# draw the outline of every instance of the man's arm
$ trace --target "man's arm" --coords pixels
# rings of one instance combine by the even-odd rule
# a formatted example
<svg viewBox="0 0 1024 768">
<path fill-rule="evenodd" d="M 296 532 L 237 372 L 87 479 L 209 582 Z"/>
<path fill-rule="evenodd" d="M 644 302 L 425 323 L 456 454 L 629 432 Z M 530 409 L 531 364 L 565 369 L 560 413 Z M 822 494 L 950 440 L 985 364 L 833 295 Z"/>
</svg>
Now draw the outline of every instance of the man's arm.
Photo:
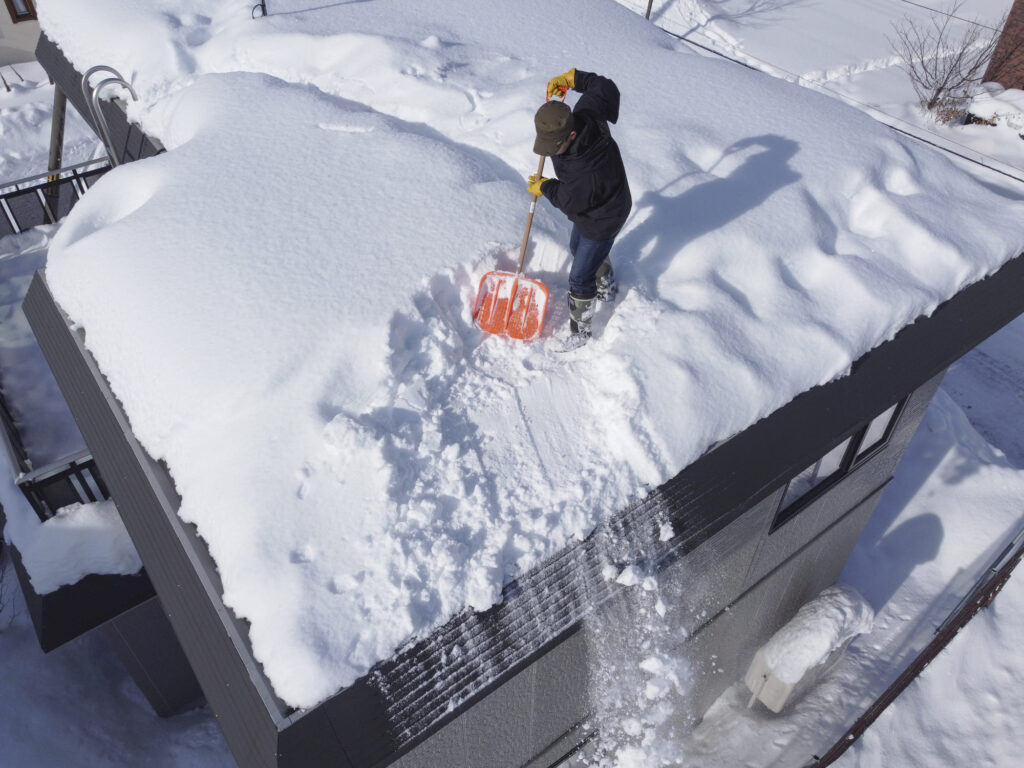
<svg viewBox="0 0 1024 768">
<path fill-rule="evenodd" d="M 612 80 L 594 73 L 576 69 L 573 90 L 583 93 L 574 110 L 591 109 L 603 117 L 607 122 L 616 123 L 619 115 L 620 97 L 619 90 Z"/>
<path fill-rule="evenodd" d="M 584 199 L 580 199 L 580 195 L 574 195 L 572 186 L 555 179 L 546 179 L 541 186 L 542 195 L 555 207 L 562 212 L 571 217 L 579 214 L 586 210 L 588 201 Z"/>
</svg>

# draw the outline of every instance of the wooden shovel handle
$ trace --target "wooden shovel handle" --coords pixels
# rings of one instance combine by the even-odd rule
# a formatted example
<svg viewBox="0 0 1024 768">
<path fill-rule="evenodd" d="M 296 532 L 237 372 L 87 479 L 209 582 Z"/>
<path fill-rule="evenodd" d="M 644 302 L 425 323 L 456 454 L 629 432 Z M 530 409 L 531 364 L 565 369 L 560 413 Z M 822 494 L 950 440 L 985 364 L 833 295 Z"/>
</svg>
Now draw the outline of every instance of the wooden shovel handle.
<svg viewBox="0 0 1024 768">
<path fill-rule="evenodd" d="M 530 233 L 537 202 L 537 196 L 533 196 L 531 202 L 529 213 L 523 238 L 521 247 L 517 269 L 517 274 L 522 273 Z M 538 179 L 543 173 L 546 156 L 541 155 L 537 173 Z"/>
</svg>

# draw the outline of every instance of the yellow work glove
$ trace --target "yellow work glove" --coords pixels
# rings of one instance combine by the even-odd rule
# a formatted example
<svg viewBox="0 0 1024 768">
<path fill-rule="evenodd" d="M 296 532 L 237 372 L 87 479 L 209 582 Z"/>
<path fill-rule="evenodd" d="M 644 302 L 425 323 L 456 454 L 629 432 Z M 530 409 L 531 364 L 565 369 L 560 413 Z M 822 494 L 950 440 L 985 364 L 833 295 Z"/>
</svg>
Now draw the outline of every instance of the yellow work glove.
<svg viewBox="0 0 1024 768">
<path fill-rule="evenodd" d="M 539 178 L 537 174 L 533 174 L 528 177 L 528 189 L 531 194 L 536 197 L 542 196 L 541 188 L 544 182 L 549 180 L 548 178 L 541 176 Z"/>
<path fill-rule="evenodd" d="M 547 96 L 549 99 L 553 97 L 564 97 L 568 90 L 574 87 L 574 83 L 576 70 L 573 68 L 566 72 L 550 79 L 547 88 Z"/>
</svg>

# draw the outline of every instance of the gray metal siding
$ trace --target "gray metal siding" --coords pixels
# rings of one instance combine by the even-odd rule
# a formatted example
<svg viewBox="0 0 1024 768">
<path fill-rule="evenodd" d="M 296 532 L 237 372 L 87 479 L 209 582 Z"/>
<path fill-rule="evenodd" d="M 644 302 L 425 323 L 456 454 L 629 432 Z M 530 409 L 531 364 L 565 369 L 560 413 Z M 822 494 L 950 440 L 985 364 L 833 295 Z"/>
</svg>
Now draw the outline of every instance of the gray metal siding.
<svg viewBox="0 0 1024 768">
<path fill-rule="evenodd" d="M 482 768 L 518 768 L 528 762 L 543 763 L 543 756 L 565 732 L 565 722 L 580 723 L 589 713 L 588 677 L 589 657 L 584 633 L 577 632 L 450 723 L 440 731 L 394 763 L 397 768 Z"/>
<path fill-rule="evenodd" d="M 766 537 L 760 547 L 747 579 L 748 585 L 758 581 L 847 512 L 888 482 L 915 431 L 942 379 L 944 372 L 933 377 L 909 396 L 889 439 L 884 447 L 861 465 L 857 466 L 831 488 Z M 822 446 L 821 454 L 828 450 L 828 446 Z"/>
<path fill-rule="evenodd" d="M 157 714 L 163 717 L 171 716 L 202 705 L 203 701 L 202 691 L 158 599 L 154 597 L 122 614 L 101 627 L 101 632 Z"/>
<path fill-rule="evenodd" d="M 695 679 L 692 716 L 699 718 L 730 685 L 743 676 L 756 650 L 804 604 L 837 579 L 882 493 L 881 489 L 851 510 L 847 510 L 831 526 L 752 586 L 723 612 L 699 630 L 680 652 L 694 664 Z"/>
<path fill-rule="evenodd" d="M 259 690 L 236 628 L 223 619 L 226 612 L 205 568 L 195 560 L 194 549 L 175 513 L 177 501 L 165 472 L 156 467 L 131 437 L 130 428 L 78 336 L 72 333 L 38 273 L 25 298 L 24 311 L 85 439 L 102 472 L 121 515 L 204 692 L 239 763 L 244 766 L 277 766 L 277 723 Z"/>
</svg>

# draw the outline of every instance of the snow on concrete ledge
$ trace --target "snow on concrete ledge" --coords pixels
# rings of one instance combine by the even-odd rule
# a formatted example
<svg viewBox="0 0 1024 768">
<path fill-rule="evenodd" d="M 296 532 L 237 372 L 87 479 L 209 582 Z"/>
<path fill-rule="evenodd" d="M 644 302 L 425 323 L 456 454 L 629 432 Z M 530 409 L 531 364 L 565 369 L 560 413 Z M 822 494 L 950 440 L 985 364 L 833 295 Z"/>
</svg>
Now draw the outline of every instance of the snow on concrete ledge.
<svg viewBox="0 0 1024 768">
<path fill-rule="evenodd" d="M 722 62 L 697 58 L 612 0 L 498 0 L 484 12 L 470 0 L 439 0 L 426 7 L 389 0 L 308 9 L 300 0 L 280 0 L 261 21 L 236 1 L 162 0 L 147 4 L 50 0 L 39 10 L 43 28 L 81 72 L 100 62 L 117 67 L 140 93 L 129 114 L 170 151 L 106 175 L 73 211 L 52 246 L 46 277 L 59 303 L 77 324 L 148 453 L 166 462 L 182 499 L 180 516 L 197 526 L 219 568 L 226 605 L 249 622 L 253 651 L 282 700 L 306 708 L 348 685 L 410 637 L 427 632 L 466 606 L 488 608 L 508 579 L 546 558 L 694 460 L 714 443 L 737 433 L 809 388 L 841 376 L 857 358 L 1024 249 L 1022 190 L 1003 191 L 832 100 Z M 568 313 L 556 300 L 543 340 L 530 346 L 480 334 L 469 319 L 477 279 L 486 270 L 513 266 L 529 202 L 523 177 L 535 169 L 532 120 L 548 78 L 573 66 L 611 76 L 623 93 L 622 117 L 612 130 L 622 149 L 636 206 L 612 253 L 623 289 L 616 304 L 599 308 L 594 342 L 569 356 L 555 353 Z M 558 294 L 566 289 L 568 225 L 542 200 L 527 269 Z"/>
</svg>

